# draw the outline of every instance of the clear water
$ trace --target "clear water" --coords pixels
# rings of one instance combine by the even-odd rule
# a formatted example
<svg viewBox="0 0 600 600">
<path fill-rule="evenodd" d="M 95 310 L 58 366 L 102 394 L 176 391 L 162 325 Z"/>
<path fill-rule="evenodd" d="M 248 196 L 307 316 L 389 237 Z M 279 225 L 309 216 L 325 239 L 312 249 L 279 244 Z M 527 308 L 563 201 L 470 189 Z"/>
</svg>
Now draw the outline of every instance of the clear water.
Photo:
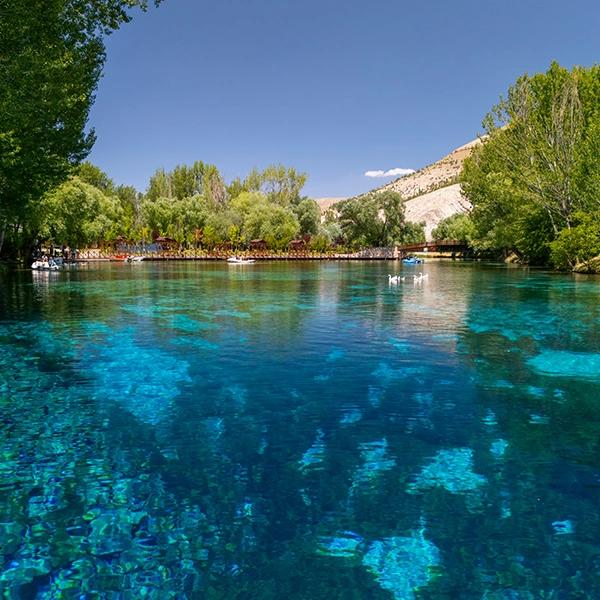
<svg viewBox="0 0 600 600">
<path fill-rule="evenodd" d="M 222 264 L 172 263 L 91 266 L 58 273 L 4 273 L 0 292 L 0 588 L 6 598 L 440 599 L 600 598 L 600 280 L 501 267 L 434 263 L 420 267 L 430 276 L 420 284 L 408 280 L 390 288 L 391 263 L 283 263 L 233 267 Z"/>
</svg>

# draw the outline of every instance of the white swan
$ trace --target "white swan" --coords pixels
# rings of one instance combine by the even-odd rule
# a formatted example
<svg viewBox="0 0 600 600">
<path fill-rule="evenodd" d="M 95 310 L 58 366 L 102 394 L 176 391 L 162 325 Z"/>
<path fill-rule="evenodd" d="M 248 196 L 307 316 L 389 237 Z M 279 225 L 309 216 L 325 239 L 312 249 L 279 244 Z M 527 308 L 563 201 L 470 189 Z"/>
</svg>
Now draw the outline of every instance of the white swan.
<svg viewBox="0 0 600 600">
<path fill-rule="evenodd" d="M 390 274 L 388 274 L 388 283 L 391 284 L 397 284 L 398 282 L 398 277 L 397 275 L 393 276 Z"/>
</svg>

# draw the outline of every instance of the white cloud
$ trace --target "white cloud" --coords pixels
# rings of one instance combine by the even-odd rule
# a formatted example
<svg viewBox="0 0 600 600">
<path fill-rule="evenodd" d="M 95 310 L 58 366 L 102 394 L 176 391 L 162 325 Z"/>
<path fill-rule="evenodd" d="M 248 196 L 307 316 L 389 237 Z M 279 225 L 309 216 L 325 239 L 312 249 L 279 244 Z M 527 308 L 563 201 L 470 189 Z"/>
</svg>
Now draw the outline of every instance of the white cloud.
<svg viewBox="0 0 600 600">
<path fill-rule="evenodd" d="M 399 177 L 415 173 L 415 169 L 403 168 L 394 168 L 386 171 L 380 170 L 376 170 L 366 171 L 364 175 L 367 177 L 375 178 L 384 177 Z"/>
</svg>

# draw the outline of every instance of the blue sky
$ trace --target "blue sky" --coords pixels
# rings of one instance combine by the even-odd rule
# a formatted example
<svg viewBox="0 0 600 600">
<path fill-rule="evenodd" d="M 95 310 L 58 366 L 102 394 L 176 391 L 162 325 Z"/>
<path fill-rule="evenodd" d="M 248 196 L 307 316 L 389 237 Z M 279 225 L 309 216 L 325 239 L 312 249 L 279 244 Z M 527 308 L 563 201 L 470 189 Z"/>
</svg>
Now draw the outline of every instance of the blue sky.
<svg viewBox="0 0 600 600">
<path fill-rule="evenodd" d="M 90 159 L 118 182 L 134 185 L 143 192 L 154 169 L 201 160 L 218 165 L 227 180 L 273 163 L 283 163 L 309 173 L 306 193 L 314 197 L 354 195 L 393 179 L 365 177 L 365 171 L 420 168 L 480 134 L 482 117 L 520 74 L 546 70 L 553 59 L 568 67 L 600 62 L 600 4 L 598 0 L 544 1 L 427 0 L 408 2 L 401 0 L 165 0 L 161 7 L 140 15 L 108 39 L 108 60 L 89 122 L 99 137 Z"/>
</svg>

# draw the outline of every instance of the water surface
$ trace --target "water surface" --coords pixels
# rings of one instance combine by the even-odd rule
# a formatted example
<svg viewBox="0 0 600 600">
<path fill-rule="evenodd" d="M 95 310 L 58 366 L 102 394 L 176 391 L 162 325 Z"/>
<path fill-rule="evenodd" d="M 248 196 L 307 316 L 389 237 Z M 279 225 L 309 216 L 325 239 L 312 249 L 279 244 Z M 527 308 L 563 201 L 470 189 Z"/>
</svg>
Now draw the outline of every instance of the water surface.
<svg viewBox="0 0 600 600">
<path fill-rule="evenodd" d="M 441 599 L 600 598 L 600 280 L 503 267 L 452 263 L 419 266 L 429 277 L 415 285 L 411 267 L 404 267 L 405 282 L 389 287 L 387 273 L 400 268 L 392 263 L 320 263 L 213 264 L 161 263 L 90 265 L 58 273 L 20 271 L 2 275 L 0 293 L 0 588 L 8 598 Z"/>
</svg>

